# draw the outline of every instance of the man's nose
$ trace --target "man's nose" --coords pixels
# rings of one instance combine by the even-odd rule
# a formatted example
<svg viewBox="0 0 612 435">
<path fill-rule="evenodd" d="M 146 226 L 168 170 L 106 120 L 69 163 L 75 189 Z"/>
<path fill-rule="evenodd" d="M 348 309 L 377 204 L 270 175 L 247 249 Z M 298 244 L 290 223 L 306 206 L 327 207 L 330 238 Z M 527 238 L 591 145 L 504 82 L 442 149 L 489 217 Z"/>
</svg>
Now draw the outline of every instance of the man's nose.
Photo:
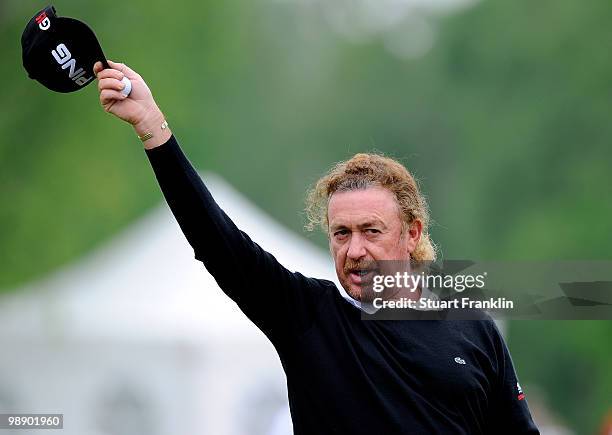
<svg viewBox="0 0 612 435">
<path fill-rule="evenodd" d="M 352 259 L 357 260 L 365 256 L 366 252 L 363 238 L 361 236 L 359 233 L 353 233 L 350 239 L 347 253 L 347 257 Z"/>
</svg>

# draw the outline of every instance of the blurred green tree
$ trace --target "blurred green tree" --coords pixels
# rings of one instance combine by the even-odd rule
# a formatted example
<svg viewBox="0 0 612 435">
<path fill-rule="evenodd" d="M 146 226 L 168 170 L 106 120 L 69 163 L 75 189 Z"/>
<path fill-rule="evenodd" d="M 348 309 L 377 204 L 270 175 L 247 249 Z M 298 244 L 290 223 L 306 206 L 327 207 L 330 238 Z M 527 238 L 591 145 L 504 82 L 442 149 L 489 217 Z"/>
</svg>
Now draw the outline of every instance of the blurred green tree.
<svg viewBox="0 0 612 435">
<path fill-rule="evenodd" d="M 384 37 L 374 35 L 354 43 L 335 34 L 321 14 L 298 3 L 255 1 L 196 2 L 188 0 L 174 6 L 170 15 L 165 3 L 136 0 L 123 4 L 120 14 L 105 2 L 55 1 L 59 14 L 77 17 L 93 25 L 109 58 L 127 63 L 144 76 L 190 157 L 200 168 L 216 171 L 290 228 L 301 230 L 304 190 L 333 162 L 360 151 L 376 149 L 399 158 L 415 172 L 429 198 L 435 223 L 433 234 L 446 258 L 498 259 L 609 259 L 611 252 L 606 234 L 612 220 L 609 101 L 612 60 L 608 54 L 612 3 L 605 1 L 484 2 L 446 18 L 426 17 L 438 31 L 434 48 L 423 58 L 408 60 L 395 57 L 385 49 Z M 130 128 L 105 114 L 98 105 L 95 86 L 73 95 L 52 94 L 27 78 L 21 66 L 19 38 L 26 21 L 43 5 L 36 1 L 10 0 L 0 3 L 0 82 L 3 113 L 0 119 L 0 247 L 0 290 L 43 276 L 93 249 L 162 200 L 140 147 Z M 510 325 L 510 344 L 523 383 L 540 385 L 559 414 L 579 433 L 592 433 L 610 404 L 612 352 L 610 322 L 515 322 Z M 326 238 L 319 234 L 312 238 L 323 246 Z"/>
</svg>

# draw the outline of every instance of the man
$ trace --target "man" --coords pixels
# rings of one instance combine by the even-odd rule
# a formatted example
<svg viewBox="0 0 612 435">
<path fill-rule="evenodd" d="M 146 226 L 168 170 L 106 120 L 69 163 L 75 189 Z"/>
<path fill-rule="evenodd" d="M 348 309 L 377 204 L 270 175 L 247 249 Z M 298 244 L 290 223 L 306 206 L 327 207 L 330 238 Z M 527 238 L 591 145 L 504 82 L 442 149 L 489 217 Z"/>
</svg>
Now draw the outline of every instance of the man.
<svg viewBox="0 0 612 435">
<path fill-rule="evenodd" d="M 195 253 L 225 292 L 266 335 L 276 348 L 286 374 L 290 407 L 295 434 L 537 434 L 505 344 L 492 321 L 363 321 L 358 306 L 363 296 L 361 286 L 373 264 L 381 260 L 434 259 L 435 253 L 427 232 L 428 217 L 426 204 L 409 172 L 397 162 L 380 156 L 360 154 L 337 166 L 319 182 L 309 196 L 309 215 L 312 226 L 320 224 L 327 230 L 338 277 L 347 295 L 342 295 L 332 282 L 308 277 L 289 271 L 236 227 L 214 200 L 182 152 L 142 78 L 127 66 L 109 61 L 110 69 L 103 70 L 100 62 L 95 66 L 100 92 L 100 101 L 105 110 L 130 123 L 142 141 L 165 198 Z M 132 93 L 126 98 L 121 93 L 123 76 L 132 80 Z"/>
</svg>

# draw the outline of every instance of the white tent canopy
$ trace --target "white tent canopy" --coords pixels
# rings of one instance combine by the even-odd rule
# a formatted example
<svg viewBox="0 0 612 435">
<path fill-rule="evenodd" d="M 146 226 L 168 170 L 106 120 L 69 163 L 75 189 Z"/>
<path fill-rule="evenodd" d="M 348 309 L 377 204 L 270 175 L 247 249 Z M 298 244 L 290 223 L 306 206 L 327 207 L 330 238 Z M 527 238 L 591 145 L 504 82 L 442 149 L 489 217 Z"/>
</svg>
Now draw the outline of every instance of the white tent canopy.
<svg viewBox="0 0 612 435">
<path fill-rule="evenodd" d="M 194 255 L 167 206 L 163 204 L 100 249 L 49 277 L 26 286 L 0 298 L 0 341 L 7 350 L 0 362 L 0 408 L 12 412 L 59 412 L 65 415 L 64 433 L 68 435 L 167 435 L 179 433 L 227 435 L 268 435 L 273 428 L 279 433 L 292 433 L 286 417 L 287 403 L 285 383 L 280 362 L 271 344 L 222 291 Z M 310 276 L 334 279 L 335 274 L 330 256 L 309 242 L 279 225 L 216 176 L 207 174 L 203 178 L 219 204 L 240 228 L 287 267 Z"/>
<path fill-rule="evenodd" d="M 31 284 L 5 299 L 0 306 L 2 316 L 0 334 L 13 337 L 34 332 L 64 336 L 79 336 L 87 339 L 108 337 L 204 340 L 235 333 L 241 334 L 253 327 L 230 299 L 220 291 L 201 263 L 194 259 L 193 251 L 182 234 L 168 207 L 164 204 L 144 218 L 137 222 L 105 246 L 78 262 L 42 281 Z M 203 178 L 219 204 L 239 227 L 290 270 L 298 270 L 305 275 L 334 280 L 335 274 L 331 258 L 310 242 L 281 226 L 238 193 L 220 178 L 212 174 L 205 174 Z"/>
</svg>

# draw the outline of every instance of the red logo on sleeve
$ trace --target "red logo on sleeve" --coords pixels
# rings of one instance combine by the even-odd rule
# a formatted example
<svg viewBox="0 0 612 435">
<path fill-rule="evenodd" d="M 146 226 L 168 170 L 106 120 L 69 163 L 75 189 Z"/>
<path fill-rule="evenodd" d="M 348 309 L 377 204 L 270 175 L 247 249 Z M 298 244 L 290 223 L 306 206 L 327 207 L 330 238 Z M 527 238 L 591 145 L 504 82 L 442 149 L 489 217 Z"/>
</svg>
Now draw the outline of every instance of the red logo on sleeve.
<svg viewBox="0 0 612 435">
<path fill-rule="evenodd" d="M 517 382 L 516 386 L 518 391 L 518 395 L 517 398 L 519 401 L 525 399 L 525 395 L 522 390 L 518 382 Z"/>
</svg>

